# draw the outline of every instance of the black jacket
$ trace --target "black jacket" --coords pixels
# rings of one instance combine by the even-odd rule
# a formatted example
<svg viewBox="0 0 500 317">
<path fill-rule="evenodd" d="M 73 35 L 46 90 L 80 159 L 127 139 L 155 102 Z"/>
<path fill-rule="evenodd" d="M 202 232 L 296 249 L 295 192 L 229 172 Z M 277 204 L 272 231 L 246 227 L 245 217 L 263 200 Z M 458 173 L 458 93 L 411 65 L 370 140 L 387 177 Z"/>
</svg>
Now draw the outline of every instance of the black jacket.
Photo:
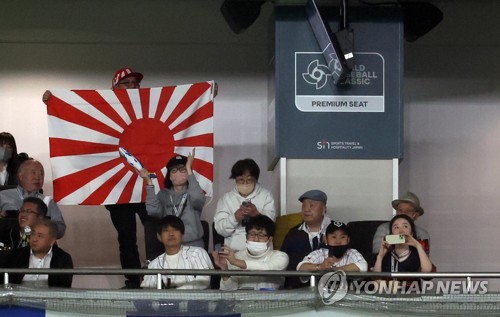
<svg viewBox="0 0 500 317">
<path fill-rule="evenodd" d="M 285 238 L 281 247 L 281 251 L 285 252 L 289 257 L 289 262 L 287 270 L 292 271 L 296 271 L 298 263 L 299 263 L 310 253 L 315 250 L 319 249 L 322 243 L 322 235 L 319 239 L 317 248 L 313 250 L 310 243 L 309 239 L 309 235 L 304 231 L 298 228 L 304 224 L 302 223 L 297 225 L 290 229 Z M 285 288 L 289 289 L 302 287 L 309 286 L 309 284 L 305 284 L 300 281 L 299 277 L 285 277 Z"/>
<path fill-rule="evenodd" d="M 30 252 L 30 247 L 23 247 L 23 248 L 12 250 L 9 254 L 5 266 L 7 268 L 29 268 Z M 52 256 L 50 266 L 50 268 L 69 269 L 73 268 L 73 264 L 71 256 L 55 244 L 52 248 Z M 49 274 L 48 281 L 48 285 L 52 287 L 65 287 L 70 288 L 72 283 L 72 274 Z M 19 284 L 22 282 L 25 274 L 9 274 L 9 279 L 10 283 Z M 3 273 L 1 277 L 3 284 Z"/>
</svg>

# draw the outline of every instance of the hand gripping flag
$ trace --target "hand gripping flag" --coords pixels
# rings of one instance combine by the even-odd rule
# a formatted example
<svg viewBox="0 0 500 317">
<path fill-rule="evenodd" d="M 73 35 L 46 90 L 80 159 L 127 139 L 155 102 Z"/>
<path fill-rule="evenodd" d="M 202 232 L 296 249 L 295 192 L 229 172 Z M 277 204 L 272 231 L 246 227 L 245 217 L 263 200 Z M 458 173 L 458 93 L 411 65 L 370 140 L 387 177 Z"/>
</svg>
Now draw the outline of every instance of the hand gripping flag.
<svg viewBox="0 0 500 317">
<path fill-rule="evenodd" d="M 50 153 L 54 190 L 54 198 L 57 203 L 68 205 L 97 205 L 140 202 L 145 200 L 145 185 L 135 169 L 120 155 L 119 148 L 124 148 L 139 160 L 148 171 L 156 174 L 155 183 L 157 191 L 162 188 L 166 171 L 166 162 L 175 155 L 187 155 L 196 147 L 196 155 L 193 165 L 194 174 L 207 196 L 212 196 L 213 174 L 213 89 L 214 83 L 210 81 L 186 85 L 155 88 L 111 90 L 54 90 L 47 106 Z"/>
</svg>

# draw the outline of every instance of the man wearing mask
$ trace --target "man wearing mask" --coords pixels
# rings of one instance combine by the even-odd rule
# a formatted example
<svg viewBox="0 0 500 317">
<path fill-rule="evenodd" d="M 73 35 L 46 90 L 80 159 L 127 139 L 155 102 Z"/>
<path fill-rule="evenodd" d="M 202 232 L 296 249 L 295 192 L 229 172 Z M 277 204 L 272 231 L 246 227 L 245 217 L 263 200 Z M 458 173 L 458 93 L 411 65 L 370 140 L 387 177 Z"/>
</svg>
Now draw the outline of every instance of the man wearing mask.
<svg viewBox="0 0 500 317">
<path fill-rule="evenodd" d="M 214 218 L 214 223 L 216 231 L 225 238 L 224 244 L 235 251 L 245 250 L 246 242 L 245 225 L 252 218 L 262 214 L 274 221 L 276 214 L 274 203 L 274 199 L 270 191 L 260 186 L 258 180 L 260 173 L 260 169 L 256 162 L 252 159 L 247 158 L 236 162 L 231 169 L 231 174 L 230 178 L 235 180 L 235 185 L 233 189 L 222 196 L 218 201 Z"/>
<path fill-rule="evenodd" d="M 322 190 L 309 190 L 300 196 L 299 200 L 302 204 L 301 212 L 303 220 L 302 223 L 290 229 L 285 238 L 282 245 L 281 250 L 289 256 L 289 262 L 287 270 L 296 270 L 298 264 L 308 254 L 320 248 L 320 244 L 323 240 L 326 229 L 332 220 L 326 215 L 326 208 L 327 196 Z M 297 277 L 286 277 L 285 284 L 285 288 L 295 288 L 304 286 Z"/>
<path fill-rule="evenodd" d="M 59 208 L 52 198 L 44 195 L 40 193 L 42 187 L 44 183 L 44 169 L 42 165 L 39 161 L 28 159 L 21 164 L 18 171 L 19 185 L 15 188 L 0 191 L 0 213 L 4 218 L 8 213 L 11 214 L 15 212 L 16 217 L 23 204 L 23 200 L 27 197 L 35 197 L 41 199 L 47 204 L 48 208 L 47 216 L 57 225 L 57 240 L 63 237 L 66 229 L 66 225 L 61 212 Z"/>
<path fill-rule="evenodd" d="M 285 270 L 288 264 L 288 256 L 283 252 L 272 249 L 273 238 L 275 230 L 275 223 L 268 217 L 263 215 L 259 215 L 251 218 L 246 226 L 246 249 L 236 252 L 226 245 L 222 250 L 213 252 L 215 264 L 223 270 Z M 241 288 L 247 289 L 251 288 L 255 290 L 277 290 L 282 284 L 282 278 L 278 277 L 236 276 L 222 276 L 220 284 L 220 290 L 235 290 Z"/>
</svg>

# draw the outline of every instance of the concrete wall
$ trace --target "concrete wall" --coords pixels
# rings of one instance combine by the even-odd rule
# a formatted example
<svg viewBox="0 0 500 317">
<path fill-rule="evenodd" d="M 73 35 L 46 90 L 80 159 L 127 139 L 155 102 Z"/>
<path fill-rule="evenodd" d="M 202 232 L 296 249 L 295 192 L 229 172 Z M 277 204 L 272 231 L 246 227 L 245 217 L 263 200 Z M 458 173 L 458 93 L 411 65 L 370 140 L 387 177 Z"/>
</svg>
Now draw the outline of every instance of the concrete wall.
<svg viewBox="0 0 500 317">
<path fill-rule="evenodd" d="M 427 213 L 417 222 L 430 232 L 432 238 L 431 247 L 431 258 L 441 271 L 500 271 L 500 265 L 496 256 L 500 234 L 498 226 L 500 202 L 497 198 L 500 185 L 500 169 L 498 159 L 500 152 L 498 136 L 500 132 L 500 86 L 497 78 L 500 73 L 500 30 L 498 20 L 500 5 L 497 1 L 447 1 L 437 4 L 444 13 L 444 21 L 425 37 L 405 47 L 405 158 L 400 167 L 400 190 L 411 189 L 418 194 Z"/>
</svg>

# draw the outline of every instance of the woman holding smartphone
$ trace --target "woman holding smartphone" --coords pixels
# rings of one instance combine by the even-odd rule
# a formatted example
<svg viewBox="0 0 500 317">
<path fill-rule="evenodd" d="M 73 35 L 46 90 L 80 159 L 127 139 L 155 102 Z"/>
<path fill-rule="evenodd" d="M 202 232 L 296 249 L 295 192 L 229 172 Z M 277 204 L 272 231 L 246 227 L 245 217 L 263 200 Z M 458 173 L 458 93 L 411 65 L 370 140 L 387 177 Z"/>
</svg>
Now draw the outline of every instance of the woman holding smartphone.
<svg viewBox="0 0 500 317">
<path fill-rule="evenodd" d="M 402 214 L 394 216 L 390 222 L 390 227 L 392 235 L 404 235 L 404 241 L 392 241 L 388 239 L 382 243 L 378 254 L 376 260 L 373 271 L 376 272 L 421 272 L 425 273 L 433 271 L 433 265 L 420 242 L 415 239 L 415 226 L 413 220 L 407 215 Z M 388 242 L 394 242 L 397 244 L 391 244 Z"/>
</svg>

